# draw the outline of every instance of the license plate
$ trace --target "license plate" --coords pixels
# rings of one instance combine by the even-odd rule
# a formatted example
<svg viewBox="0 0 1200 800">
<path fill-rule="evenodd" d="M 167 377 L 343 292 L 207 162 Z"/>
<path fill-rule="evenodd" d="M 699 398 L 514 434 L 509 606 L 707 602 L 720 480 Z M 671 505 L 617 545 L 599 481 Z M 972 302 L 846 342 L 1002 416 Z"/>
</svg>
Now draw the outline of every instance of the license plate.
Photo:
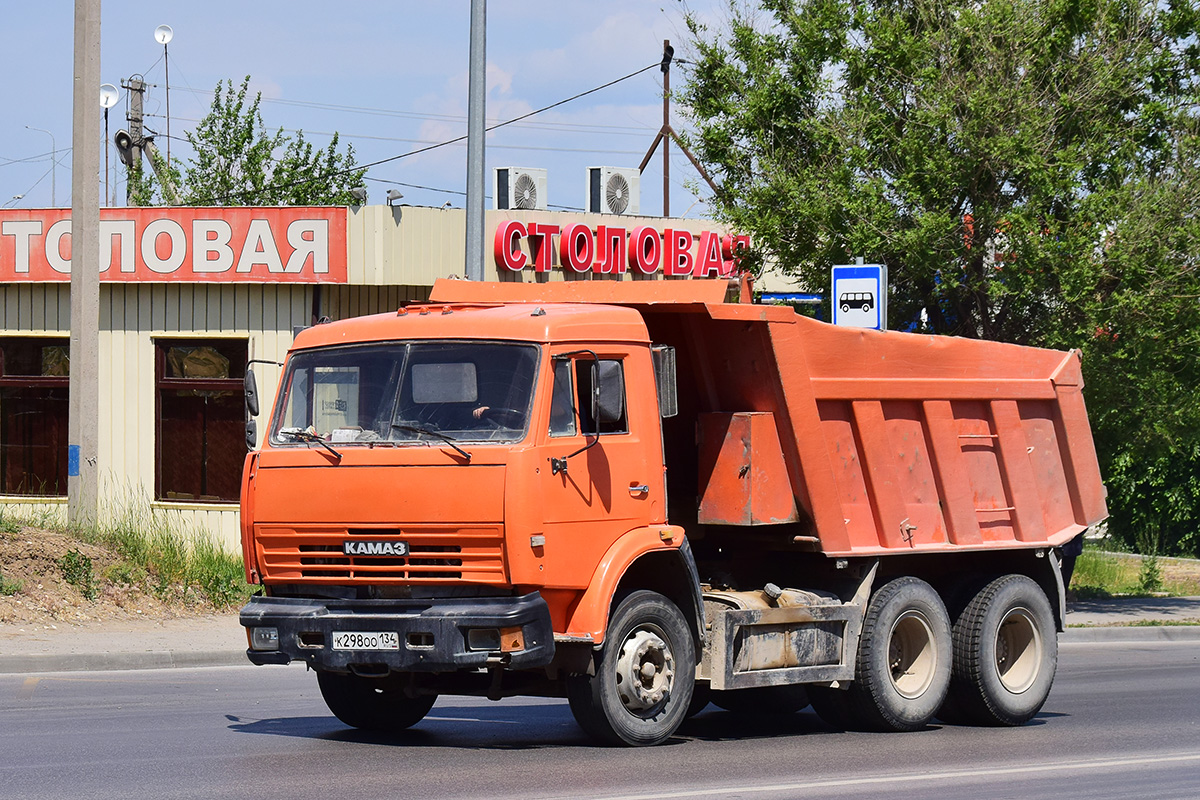
<svg viewBox="0 0 1200 800">
<path fill-rule="evenodd" d="M 397 632 L 366 632 L 350 631 L 342 632 L 334 631 L 333 636 L 333 650 L 371 651 L 394 650 L 399 650 L 399 638 Z"/>
</svg>

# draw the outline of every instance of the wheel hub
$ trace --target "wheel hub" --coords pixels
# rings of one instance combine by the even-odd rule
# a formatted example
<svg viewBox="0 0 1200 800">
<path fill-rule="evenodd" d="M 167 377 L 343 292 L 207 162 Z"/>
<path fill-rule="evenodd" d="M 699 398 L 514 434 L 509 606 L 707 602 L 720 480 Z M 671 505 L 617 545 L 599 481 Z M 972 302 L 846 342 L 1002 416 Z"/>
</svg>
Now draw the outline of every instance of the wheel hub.
<svg viewBox="0 0 1200 800">
<path fill-rule="evenodd" d="M 617 664 L 617 692 L 624 706 L 633 712 L 643 712 L 654 708 L 662 703 L 669 697 L 674 678 L 674 659 L 669 646 L 664 639 L 651 631 L 638 629 L 631 634 L 622 645 Z"/>
<path fill-rule="evenodd" d="M 900 616 L 893 627 L 888 644 L 888 664 L 893 685 L 900 695 L 908 699 L 920 697 L 932 683 L 937 669 L 937 657 L 934 636 L 929 623 L 921 613 L 910 611 Z"/>
</svg>

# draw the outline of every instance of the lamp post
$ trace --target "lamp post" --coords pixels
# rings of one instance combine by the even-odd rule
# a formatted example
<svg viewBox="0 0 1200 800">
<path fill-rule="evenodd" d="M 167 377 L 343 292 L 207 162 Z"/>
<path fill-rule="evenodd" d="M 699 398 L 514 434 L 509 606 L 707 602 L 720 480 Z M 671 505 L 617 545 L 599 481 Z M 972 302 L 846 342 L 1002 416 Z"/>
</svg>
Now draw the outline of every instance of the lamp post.
<svg viewBox="0 0 1200 800">
<path fill-rule="evenodd" d="M 164 46 L 164 76 L 166 104 L 166 160 L 169 167 L 170 161 L 170 148 L 171 144 L 170 127 L 169 77 L 168 43 L 173 39 L 173 30 L 169 25 L 163 24 L 157 27 L 154 32 L 154 39 Z"/>
<path fill-rule="evenodd" d="M 27 129 L 43 132 L 50 136 L 52 144 L 52 151 L 51 155 L 52 165 L 52 207 L 57 207 L 56 198 L 56 145 L 54 136 L 50 131 L 32 126 L 26 125 Z"/>
<path fill-rule="evenodd" d="M 119 100 L 119 92 L 113 84 L 101 84 L 100 91 L 100 104 L 104 111 L 105 175 L 105 195 L 104 205 L 109 205 L 109 110 Z"/>
</svg>

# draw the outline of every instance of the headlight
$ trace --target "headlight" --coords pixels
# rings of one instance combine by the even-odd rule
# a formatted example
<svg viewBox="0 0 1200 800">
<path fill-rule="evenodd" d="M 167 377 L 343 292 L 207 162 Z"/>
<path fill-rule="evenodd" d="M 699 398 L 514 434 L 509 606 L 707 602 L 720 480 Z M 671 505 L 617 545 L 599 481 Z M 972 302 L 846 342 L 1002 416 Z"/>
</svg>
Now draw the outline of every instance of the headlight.
<svg viewBox="0 0 1200 800">
<path fill-rule="evenodd" d="M 267 651 L 278 650 L 279 644 L 279 638 L 278 629 L 274 627 L 256 627 L 251 629 L 250 643 L 251 649 L 261 651 Z"/>
</svg>

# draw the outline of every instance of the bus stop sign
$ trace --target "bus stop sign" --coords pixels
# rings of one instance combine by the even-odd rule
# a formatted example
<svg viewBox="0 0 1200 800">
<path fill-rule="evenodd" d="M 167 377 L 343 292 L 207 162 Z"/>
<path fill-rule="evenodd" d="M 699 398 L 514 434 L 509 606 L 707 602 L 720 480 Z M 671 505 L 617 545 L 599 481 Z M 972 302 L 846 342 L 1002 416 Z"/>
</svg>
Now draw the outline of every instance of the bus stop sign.
<svg viewBox="0 0 1200 800">
<path fill-rule="evenodd" d="M 850 265 L 834 265 L 832 269 L 832 284 L 831 301 L 833 308 L 833 321 L 836 325 L 884 330 L 886 326 L 887 273 L 885 264 L 858 264 Z"/>
</svg>

